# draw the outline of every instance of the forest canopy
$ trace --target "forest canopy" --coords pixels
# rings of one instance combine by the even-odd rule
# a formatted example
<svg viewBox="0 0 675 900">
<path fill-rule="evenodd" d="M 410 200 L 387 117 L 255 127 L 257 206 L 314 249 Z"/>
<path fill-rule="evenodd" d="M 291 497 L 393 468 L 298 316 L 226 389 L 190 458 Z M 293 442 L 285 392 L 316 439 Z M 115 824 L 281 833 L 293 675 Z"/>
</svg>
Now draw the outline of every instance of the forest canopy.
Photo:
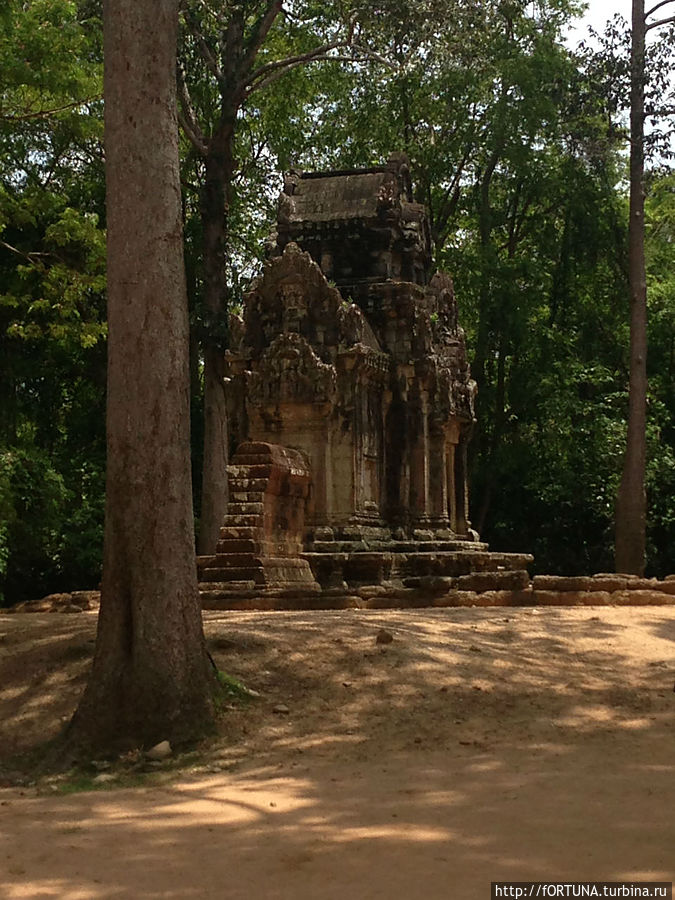
<svg viewBox="0 0 675 900">
<path fill-rule="evenodd" d="M 472 522 L 494 549 L 534 552 L 535 571 L 568 574 L 608 571 L 613 567 L 614 506 L 626 437 L 628 366 L 628 24 L 616 18 L 597 38 L 571 48 L 564 36 L 580 5 L 568 0 L 498 0 L 347 3 L 185 2 L 182 6 L 178 65 L 185 253 L 191 325 L 192 456 L 196 511 L 201 508 L 205 358 L 227 346 L 226 311 L 238 305 L 262 258 L 283 170 L 370 167 L 402 149 L 410 158 L 416 197 L 429 208 L 435 265 L 452 273 L 479 394 L 471 463 Z M 52 591 L 96 586 L 100 578 L 104 504 L 106 360 L 105 235 L 101 7 L 97 0 L 7 0 L 0 13 L 0 597 L 4 606 Z M 672 171 L 672 34 L 666 29 L 650 39 L 647 62 L 647 158 L 646 249 L 649 319 L 647 435 L 648 574 L 672 573 L 675 538 L 675 176 Z M 227 183 L 220 199 L 228 218 L 219 244 L 224 312 L 210 301 L 204 211 L 210 150 L 218 149 L 225 130 L 230 142 Z"/>
</svg>

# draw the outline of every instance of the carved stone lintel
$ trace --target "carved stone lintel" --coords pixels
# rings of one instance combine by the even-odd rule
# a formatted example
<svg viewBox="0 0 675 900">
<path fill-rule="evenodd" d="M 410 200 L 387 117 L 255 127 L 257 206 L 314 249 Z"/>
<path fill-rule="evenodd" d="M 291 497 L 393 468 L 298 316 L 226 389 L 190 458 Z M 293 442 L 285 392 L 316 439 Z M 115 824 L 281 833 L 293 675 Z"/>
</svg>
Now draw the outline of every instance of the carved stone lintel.
<svg viewBox="0 0 675 900">
<path fill-rule="evenodd" d="M 248 400 L 253 406 L 286 403 L 315 403 L 334 402 L 337 390 L 337 374 L 334 365 L 323 363 L 301 335 L 293 333 L 279 335 L 248 375 Z"/>
</svg>

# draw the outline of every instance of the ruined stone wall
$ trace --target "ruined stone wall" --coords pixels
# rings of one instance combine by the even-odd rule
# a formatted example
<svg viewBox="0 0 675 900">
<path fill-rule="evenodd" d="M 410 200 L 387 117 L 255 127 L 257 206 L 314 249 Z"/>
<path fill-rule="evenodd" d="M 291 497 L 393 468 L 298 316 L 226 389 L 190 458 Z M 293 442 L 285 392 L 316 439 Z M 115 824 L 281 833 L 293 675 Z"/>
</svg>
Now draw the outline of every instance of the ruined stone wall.
<svg viewBox="0 0 675 900">
<path fill-rule="evenodd" d="M 292 596 L 263 597 L 260 591 L 231 592 L 229 596 L 216 595 L 210 600 L 203 592 L 205 609 L 301 609 L 465 607 L 554 607 L 581 606 L 585 607 L 675 605 L 675 574 L 662 581 L 609 574 L 572 578 L 553 576 L 537 576 L 523 587 L 506 589 L 489 580 L 471 581 L 474 576 L 461 576 L 467 579 L 455 588 L 433 591 L 420 587 L 365 585 L 350 592 L 342 589 L 327 591 L 312 598 Z M 100 595 L 95 591 L 51 594 L 39 600 L 26 601 L 4 611 L 8 613 L 78 613 L 98 610 Z"/>
</svg>

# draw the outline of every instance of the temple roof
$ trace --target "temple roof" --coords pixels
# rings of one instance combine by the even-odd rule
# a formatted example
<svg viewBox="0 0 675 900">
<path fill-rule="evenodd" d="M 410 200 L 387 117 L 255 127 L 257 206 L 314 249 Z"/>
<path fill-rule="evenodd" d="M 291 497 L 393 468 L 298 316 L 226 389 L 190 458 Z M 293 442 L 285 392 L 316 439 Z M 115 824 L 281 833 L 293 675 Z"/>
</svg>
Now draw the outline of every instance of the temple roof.
<svg viewBox="0 0 675 900">
<path fill-rule="evenodd" d="M 293 205 L 290 217 L 291 221 L 321 222 L 376 218 L 380 207 L 382 191 L 392 182 L 392 175 L 383 168 L 346 172 L 332 172 L 300 176 L 296 181 L 293 193 Z"/>
<path fill-rule="evenodd" d="M 293 171 L 286 176 L 284 193 L 293 199 L 288 205 L 287 214 L 290 222 L 320 223 L 377 218 L 382 208 L 398 202 L 406 204 L 412 201 L 408 159 L 405 154 L 397 153 L 392 155 L 385 165 L 368 168 L 306 173 Z"/>
<path fill-rule="evenodd" d="M 413 201 L 408 158 L 404 153 L 393 153 L 385 165 L 370 168 L 308 173 L 293 170 L 285 176 L 284 189 L 279 201 L 276 237 L 276 253 L 282 252 L 287 243 L 294 242 L 310 253 L 328 279 L 335 282 L 348 298 L 358 299 L 358 285 L 391 281 L 405 281 L 426 285 L 430 263 L 430 236 L 424 206 Z"/>
</svg>

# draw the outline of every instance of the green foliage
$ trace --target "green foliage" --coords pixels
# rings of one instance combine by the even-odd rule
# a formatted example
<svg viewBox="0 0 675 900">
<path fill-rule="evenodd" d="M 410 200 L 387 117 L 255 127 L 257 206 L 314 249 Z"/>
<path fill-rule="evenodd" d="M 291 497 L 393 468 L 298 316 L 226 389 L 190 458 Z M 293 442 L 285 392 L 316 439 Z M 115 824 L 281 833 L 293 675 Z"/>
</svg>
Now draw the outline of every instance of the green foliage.
<svg viewBox="0 0 675 900">
<path fill-rule="evenodd" d="M 99 579 L 103 509 L 105 358 L 105 251 L 101 133 L 101 36 L 99 19 L 84 4 L 62 0 L 9 1 L 0 18 L 0 69 L 3 85 L 0 114 L 0 502 L 0 591 L 6 604 L 53 590 L 96 585 Z"/>
<path fill-rule="evenodd" d="M 59 518 L 65 507 L 66 493 L 62 478 L 53 468 L 44 454 L 38 451 L 31 453 L 13 450 L 0 453 L 0 502 L 2 506 L 2 530 L 0 534 L 0 576 L 3 592 L 11 597 L 22 595 L 21 584 L 27 580 L 36 583 L 46 590 L 54 573 L 52 565 L 59 549 Z"/>
<path fill-rule="evenodd" d="M 573 358 L 549 366 L 518 414 L 515 409 L 494 457 L 498 478 L 483 536 L 499 546 L 514 550 L 525 547 L 535 554 L 535 571 L 568 574 L 612 570 L 613 512 L 619 465 L 625 434 L 623 418 L 625 395 L 615 392 L 615 373 L 601 366 L 583 366 Z M 481 497 L 487 472 L 479 464 L 474 488 Z"/>
<path fill-rule="evenodd" d="M 351 31 L 353 47 L 334 47 L 323 60 L 291 68 L 243 99 L 236 116 L 234 157 L 238 160 L 229 198 L 227 272 L 230 303 L 238 304 L 262 258 L 283 170 L 372 166 L 401 148 L 410 154 L 418 199 L 430 208 L 435 264 L 452 272 L 478 384 L 479 419 L 473 444 L 473 520 L 495 548 L 534 551 L 538 571 L 582 573 L 612 566 L 614 498 L 625 429 L 628 348 L 626 263 L 625 130 L 626 29 L 615 22 L 598 49 L 569 50 L 560 36 L 578 4 L 561 0 L 476 3 L 396 0 L 318 4 L 302 0 L 276 19 L 254 62 L 254 69 L 341 40 Z M 71 0 L 8 0 L 0 11 L 0 463 L 0 580 L 6 603 L 61 587 L 86 587 L 98 581 L 103 513 L 105 361 L 105 285 L 100 23 L 96 3 Z M 647 257 L 649 292 L 649 566 L 656 575 L 674 570 L 675 520 L 675 185 L 671 172 L 652 173 L 647 208 Z M 183 3 L 181 61 L 198 121 L 208 139 L 225 113 L 220 85 L 185 17 L 198 18 L 205 42 L 218 53 L 230 18 L 240 16 L 246 36 L 266 4 L 253 0 L 219 4 Z M 182 163 L 187 273 L 195 349 L 205 333 L 227 340 L 227 320 L 204 314 L 200 204 L 205 176 L 203 160 L 184 138 Z M 669 48 L 655 43 L 650 58 L 650 97 L 663 96 Z M 201 446 L 199 356 L 193 358 L 193 445 Z M 241 684 L 220 681 L 233 698 L 246 690 Z"/>
<path fill-rule="evenodd" d="M 652 177 L 646 205 L 646 251 L 649 313 L 649 340 L 648 373 L 650 382 L 647 479 L 648 513 L 648 558 L 655 573 L 663 575 L 672 572 L 674 567 L 673 548 L 675 544 L 675 176 L 669 173 L 664 175 L 657 174 Z"/>
<path fill-rule="evenodd" d="M 258 696 L 256 692 L 251 690 L 235 677 L 226 673 L 221 670 L 217 670 L 216 677 L 223 700 L 229 702 L 245 703 Z"/>
</svg>

